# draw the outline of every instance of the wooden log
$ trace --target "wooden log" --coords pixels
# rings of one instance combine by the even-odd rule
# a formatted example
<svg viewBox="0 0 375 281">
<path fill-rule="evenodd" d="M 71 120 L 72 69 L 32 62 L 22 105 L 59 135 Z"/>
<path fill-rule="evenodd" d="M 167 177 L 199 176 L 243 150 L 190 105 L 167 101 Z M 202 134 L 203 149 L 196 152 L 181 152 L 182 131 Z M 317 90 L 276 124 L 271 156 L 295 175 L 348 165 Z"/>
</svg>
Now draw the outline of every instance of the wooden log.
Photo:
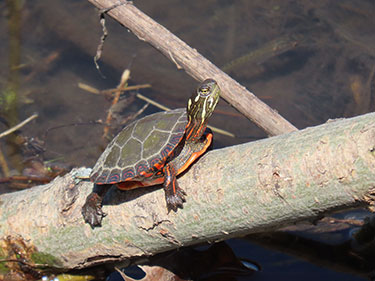
<svg viewBox="0 0 375 281">
<path fill-rule="evenodd" d="M 4 241 L 11 237 L 19 237 L 32 246 L 55 267 L 67 268 L 81 268 L 104 262 L 122 261 L 126 262 L 176 248 L 208 241 L 212 242 L 246 234 L 267 231 L 302 220 L 314 218 L 330 211 L 368 204 L 373 205 L 375 162 L 375 112 L 354 118 L 341 120 L 263 140 L 211 151 L 205 155 L 184 174 L 178 181 L 187 194 L 187 200 L 182 211 L 167 213 L 163 190 L 159 187 L 143 188 L 122 192 L 114 188 L 106 198 L 103 209 L 108 215 L 104 218 L 102 227 L 93 229 L 82 220 L 81 208 L 93 185 L 88 182 L 76 183 L 71 173 L 55 180 L 49 184 L 0 196 L 0 253 L 5 251 Z"/>
</svg>

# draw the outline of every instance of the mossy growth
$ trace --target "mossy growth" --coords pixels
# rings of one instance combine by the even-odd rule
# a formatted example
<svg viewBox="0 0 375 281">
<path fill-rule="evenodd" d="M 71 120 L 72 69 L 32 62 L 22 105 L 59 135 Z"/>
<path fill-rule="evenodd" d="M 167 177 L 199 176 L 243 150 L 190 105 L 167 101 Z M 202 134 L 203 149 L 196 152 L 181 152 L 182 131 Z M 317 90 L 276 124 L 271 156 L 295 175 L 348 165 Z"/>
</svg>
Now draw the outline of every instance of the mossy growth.
<svg viewBox="0 0 375 281">
<path fill-rule="evenodd" d="M 58 267 L 62 265 L 61 261 L 52 255 L 41 252 L 35 252 L 31 254 L 31 259 L 35 264 L 39 265 L 43 265 L 53 267 Z"/>
<path fill-rule="evenodd" d="M 0 261 L 0 276 L 6 274 L 8 271 L 9 273 L 9 269 L 6 265 L 6 262 L 4 261 Z M 5 254 L 1 248 L 0 249 L 0 260 L 6 260 L 7 258 Z"/>
</svg>

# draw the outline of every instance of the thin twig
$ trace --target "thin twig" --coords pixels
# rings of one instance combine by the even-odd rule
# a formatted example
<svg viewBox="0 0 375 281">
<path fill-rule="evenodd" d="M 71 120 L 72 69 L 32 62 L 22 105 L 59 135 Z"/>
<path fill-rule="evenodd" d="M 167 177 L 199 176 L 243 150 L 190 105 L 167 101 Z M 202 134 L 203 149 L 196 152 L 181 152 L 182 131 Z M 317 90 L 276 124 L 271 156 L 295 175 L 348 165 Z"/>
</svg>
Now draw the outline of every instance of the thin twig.
<svg viewBox="0 0 375 281">
<path fill-rule="evenodd" d="M 163 110 L 168 111 L 171 109 L 151 99 L 146 97 L 141 94 L 137 93 L 136 96 L 136 97 L 149 103 Z"/>
<path fill-rule="evenodd" d="M 117 91 L 122 91 L 122 92 L 146 88 L 150 88 L 153 86 L 150 84 L 142 84 L 138 85 L 128 86 L 126 87 L 113 89 L 109 89 L 100 91 L 100 93 L 107 94 L 111 94 Z"/>
<path fill-rule="evenodd" d="M 94 94 L 99 94 L 97 95 L 101 94 L 101 91 L 96 88 L 93 87 L 84 83 L 79 82 L 78 85 L 79 89 L 80 87 L 81 89 Z"/>
<path fill-rule="evenodd" d="M 105 16 L 106 13 L 111 10 L 121 5 L 125 5 L 128 1 L 124 0 L 126 1 L 119 1 L 115 4 L 107 8 L 102 9 L 99 11 L 100 23 L 102 27 L 102 31 L 103 33 L 100 39 L 100 42 L 97 48 L 96 54 L 95 54 L 94 58 L 94 62 L 97 69 L 102 77 L 105 78 L 101 71 L 99 66 L 98 61 L 101 57 L 103 50 L 105 41 L 108 35 L 108 31 L 106 27 Z"/>
<path fill-rule="evenodd" d="M 112 94 L 120 90 L 121 92 L 129 91 L 146 88 L 150 88 L 153 86 L 150 84 L 144 84 L 129 86 L 121 88 L 108 89 L 104 90 L 99 90 L 89 85 L 79 82 L 78 85 L 78 87 L 86 91 L 91 93 L 100 95 L 103 94 L 107 95 L 108 94 Z"/>
<path fill-rule="evenodd" d="M 129 116 L 123 120 L 122 120 L 121 124 L 125 124 L 129 122 L 130 120 L 134 120 L 136 118 L 146 110 L 149 105 L 149 103 L 146 103 L 143 107 L 136 112 L 136 113 Z"/>
<path fill-rule="evenodd" d="M 0 134 L 0 138 L 4 137 L 10 134 L 19 129 L 31 121 L 38 117 L 38 114 L 33 114 L 33 115 L 29 117 L 17 125 L 7 130 Z"/>
<path fill-rule="evenodd" d="M 112 102 L 111 108 L 117 104 L 120 98 L 120 96 L 122 93 L 123 92 L 119 89 L 126 87 L 127 86 L 127 82 L 130 77 L 130 70 L 128 69 L 126 69 L 123 73 L 119 84 L 117 88 L 118 88 L 116 92 L 115 91 L 115 96 Z M 108 134 L 112 117 L 112 110 L 108 110 L 107 116 L 104 129 L 103 132 L 103 138 L 106 138 Z"/>
<path fill-rule="evenodd" d="M 102 27 L 102 31 L 103 33 L 100 39 L 100 42 L 97 48 L 96 54 L 95 54 L 94 58 L 94 62 L 97 69 L 102 77 L 104 77 L 100 70 L 100 68 L 98 62 L 98 61 L 101 57 L 102 52 L 104 47 L 104 43 L 108 34 L 108 32 L 106 28 L 105 23 L 104 13 L 100 13 L 100 23 Z"/>
</svg>

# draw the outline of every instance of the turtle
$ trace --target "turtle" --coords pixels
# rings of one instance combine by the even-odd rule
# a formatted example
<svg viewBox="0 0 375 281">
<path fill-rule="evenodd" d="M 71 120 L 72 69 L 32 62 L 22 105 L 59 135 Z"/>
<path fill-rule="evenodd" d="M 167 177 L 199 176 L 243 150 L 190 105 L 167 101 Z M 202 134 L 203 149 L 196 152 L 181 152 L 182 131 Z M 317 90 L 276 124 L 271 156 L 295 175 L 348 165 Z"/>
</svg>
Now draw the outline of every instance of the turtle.
<svg viewBox="0 0 375 281">
<path fill-rule="evenodd" d="M 207 124 L 208 119 L 212 114 L 218 102 L 221 91 L 216 81 L 212 79 L 205 79 L 198 87 L 188 101 L 187 108 L 182 108 L 152 114 L 135 121 L 124 128 L 108 145 L 94 166 L 90 175 L 90 180 L 95 183 L 93 190 L 87 197 L 82 209 L 82 214 L 86 223 L 92 227 L 101 226 L 102 219 L 106 215 L 102 210 L 102 200 L 111 186 L 116 185 L 121 190 L 128 190 L 141 187 L 163 184 L 168 213 L 172 210 L 176 212 L 178 208 L 182 209 L 186 194 L 179 186 L 175 176 L 182 173 L 204 153 L 211 146 L 213 135 Z"/>
</svg>

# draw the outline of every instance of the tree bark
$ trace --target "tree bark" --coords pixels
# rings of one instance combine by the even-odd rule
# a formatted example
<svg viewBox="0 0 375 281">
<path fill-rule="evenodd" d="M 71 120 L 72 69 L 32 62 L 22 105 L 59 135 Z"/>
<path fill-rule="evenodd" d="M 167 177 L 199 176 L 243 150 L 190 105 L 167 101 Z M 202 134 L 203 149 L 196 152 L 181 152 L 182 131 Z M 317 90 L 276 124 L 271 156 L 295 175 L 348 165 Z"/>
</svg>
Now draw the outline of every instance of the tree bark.
<svg viewBox="0 0 375 281">
<path fill-rule="evenodd" d="M 295 127 L 281 116 L 274 110 L 260 100 L 252 93 L 229 76 L 192 48 L 165 28 L 146 15 L 129 2 L 124 4 L 108 11 L 108 14 L 120 23 L 128 28 L 141 40 L 148 42 L 172 61 L 176 64 L 177 68 L 183 69 L 191 76 L 199 81 L 202 81 L 208 78 L 212 78 L 217 81 L 222 91 L 222 96 L 226 100 L 234 107 L 270 135 L 277 135 L 298 130 Z M 93 4 L 100 9 L 108 8 L 120 2 L 112 0 L 88 0 Z"/>
<path fill-rule="evenodd" d="M 324 212 L 367 204 L 373 206 L 375 161 L 375 113 L 362 116 L 328 123 L 315 127 L 267 139 L 212 151 L 203 156 L 188 172 L 178 179 L 180 186 L 187 192 L 187 201 L 177 213 L 167 213 L 163 190 L 159 187 L 142 188 L 124 192 L 113 188 L 106 198 L 103 209 L 108 215 L 104 218 L 102 227 L 93 229 L 82 220 L 81 208 L 93 185 L 88 182 L 76 183 L 71 173 L 46 185 L 0 196 L 0 246 L 4 253 L 4 237 L 18 237 L 35 247 L 40 256 L 49 257 L 49 264 L 61 268 L 81 268 L 100 263 L 112 261 L 127 261 L 180 247 L 208 241 L 212 242 L 251 233 L 274 230 L 282 226 L 301 220 L 316 218 Z"/>
</svg>

